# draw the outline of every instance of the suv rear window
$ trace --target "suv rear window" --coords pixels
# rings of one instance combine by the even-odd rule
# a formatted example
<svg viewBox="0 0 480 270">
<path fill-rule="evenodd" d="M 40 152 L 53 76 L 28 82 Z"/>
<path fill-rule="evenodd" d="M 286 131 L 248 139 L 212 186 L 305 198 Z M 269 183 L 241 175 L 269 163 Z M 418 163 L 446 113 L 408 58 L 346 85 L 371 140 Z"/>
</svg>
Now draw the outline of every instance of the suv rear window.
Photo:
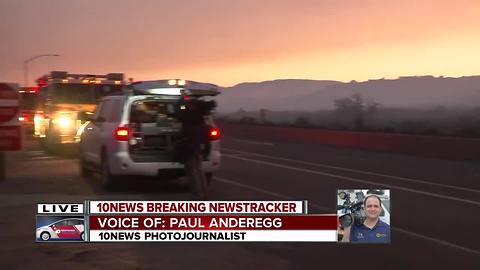
<svg viewBox="0 0 480 270">
<path fill-rule="evenodd" d="M 167 120 L 175 120 L 174 116 L 175 114 L 175 108 L 176 104 L 173 102 L 169 102 L 154 100 L 156 101 L 138 101 L 133 103 L 131 107 L 130 122 L 139 123 L 158 123 Z"/>
</svg>

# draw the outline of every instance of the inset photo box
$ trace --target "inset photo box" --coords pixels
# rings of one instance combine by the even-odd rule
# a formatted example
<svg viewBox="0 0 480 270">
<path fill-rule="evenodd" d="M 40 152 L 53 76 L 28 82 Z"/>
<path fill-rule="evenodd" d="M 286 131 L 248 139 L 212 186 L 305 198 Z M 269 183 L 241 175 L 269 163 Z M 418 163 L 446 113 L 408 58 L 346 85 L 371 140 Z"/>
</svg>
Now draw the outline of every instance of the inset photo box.
<svg viewBox="0 0 480 270">
<path fill-rule="evenodd" d="M 391 239 L 391 209 L 390 205 L 391 199 L 390 189 L 359 189 L 341 189 L 337 190 L 336 198 L 337 208 L 337 214 L 339 218 L 338 237 L 338 242 L 365 243 L 390 243 Z"/>
</svg>

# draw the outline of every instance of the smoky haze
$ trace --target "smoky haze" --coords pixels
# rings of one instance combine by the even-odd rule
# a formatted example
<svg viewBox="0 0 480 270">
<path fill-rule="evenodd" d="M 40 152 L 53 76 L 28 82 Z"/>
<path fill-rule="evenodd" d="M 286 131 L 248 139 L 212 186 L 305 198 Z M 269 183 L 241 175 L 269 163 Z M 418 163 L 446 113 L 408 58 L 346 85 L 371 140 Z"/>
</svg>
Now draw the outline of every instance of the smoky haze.
<svg viewBox="0 0 480 270">
<path fill-rule="evenodd" d="M 450 78 L 427 76 L 419 77 L 402 77 L 392 80 L 388 79 L 371 80 L 363 82 L 354 82 L 344 83 L 335 81 L 311 80 L 285 80 L 267 81 L 259 83 L 244 83 L 231 87 L 223 89 L 222 94 L 218 96 L 219 112 L 224 113 L 234 112 L 241 109 L 248 111 L 264 109 L 276 111 L 303 111 L 330 110 L 334 108 L 334 100 L 347 97 L 357 93 L 362 95 L 366 99 L 371 99 L 378 103 L 385 108 L 406 108 L 411 109 L 420 108 L 431 108 L 439 106 L 458 108 L 472 108 L 480 105 L 480 76 L 475 76 L 455 78 Z"/>
<path fill-rule="evenodd" d="M 396 78 L 401 75 L 467 76 L 476 74 L 480 68 L 479 46 L 480 2 L 467 0 L 448 1 L 428 0 L 406 1 L 385 1 L 251 0 L 235 1 L 213 0 L 184 1 L 164 0 L 101 0 L 66 1 L 60 0 L 1 0 L 0 5 L 0 60 L 0 81 L 23 82 L 22 64 L 24 60 L 43 54 L 58 54 L 62 56 L 41 58 L 30 63 L 28 84 L 32 84 L 36 78 L 53 70 L 64 70 L 74 73 L 105 74 L 112 72 L 122 72 L 136 80 L 179 78 L 215 83 L 224 86 L 230 86 L 243 82 L 294 78 L 299 79 L 327 79 L 347 82 L 353 79 L 362 81 L 374 78 Z"/>
</svg>

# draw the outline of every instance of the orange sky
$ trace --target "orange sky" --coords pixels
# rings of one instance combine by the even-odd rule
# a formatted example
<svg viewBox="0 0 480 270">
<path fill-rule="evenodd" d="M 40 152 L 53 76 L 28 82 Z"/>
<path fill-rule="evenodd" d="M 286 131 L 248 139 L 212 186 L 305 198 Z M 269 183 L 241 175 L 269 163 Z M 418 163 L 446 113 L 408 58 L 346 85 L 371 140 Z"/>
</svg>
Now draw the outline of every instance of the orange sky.
<svg viewBox="0 0 480 270">
<path fill-rule="evenodd" d="M 241 82 L 293 78 L 323 79 L 347 81 L 415 75 L 458 76 L 480 74 L 480 1 L 420 1 L 364 0 L 360 1 L 310 0 L 306 1 L 256 0 L 232 1 L 228 0 L 138 1 L 91 0 L 78 2 L 55 0 L 5 0 L 0 2 L 0 33 L 2 37 L 0 48 L 2 63 L 0 67 L 0 81 L 23 82 L 22 61 L 37 54 L 56 53 L 62 56 L 41 58 L 29 64 L 29 81 L 51 70 L 92 73 L 124 72 L 137 80 L 175 77 L 206 81 L 228 86 Z"/>
</svg>

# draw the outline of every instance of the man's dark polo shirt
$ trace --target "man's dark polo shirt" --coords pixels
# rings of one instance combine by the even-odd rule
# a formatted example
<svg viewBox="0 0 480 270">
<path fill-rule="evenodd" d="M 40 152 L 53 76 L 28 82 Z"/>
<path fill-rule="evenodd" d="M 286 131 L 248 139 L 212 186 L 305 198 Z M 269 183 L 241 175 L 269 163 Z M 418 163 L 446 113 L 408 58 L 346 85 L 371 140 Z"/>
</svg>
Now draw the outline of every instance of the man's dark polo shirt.
<svg viewBox="0 0 480 270">
<path fill-rule="evenodd" d="M 353 242 L 377 243 L 390 243 L 390 226 L 380 220 L 379 220 L 375 226 L 371 229 L 362 224 L 360 225 L 352 225 L 350 235 L 350 241 Z"/>
</svg>

